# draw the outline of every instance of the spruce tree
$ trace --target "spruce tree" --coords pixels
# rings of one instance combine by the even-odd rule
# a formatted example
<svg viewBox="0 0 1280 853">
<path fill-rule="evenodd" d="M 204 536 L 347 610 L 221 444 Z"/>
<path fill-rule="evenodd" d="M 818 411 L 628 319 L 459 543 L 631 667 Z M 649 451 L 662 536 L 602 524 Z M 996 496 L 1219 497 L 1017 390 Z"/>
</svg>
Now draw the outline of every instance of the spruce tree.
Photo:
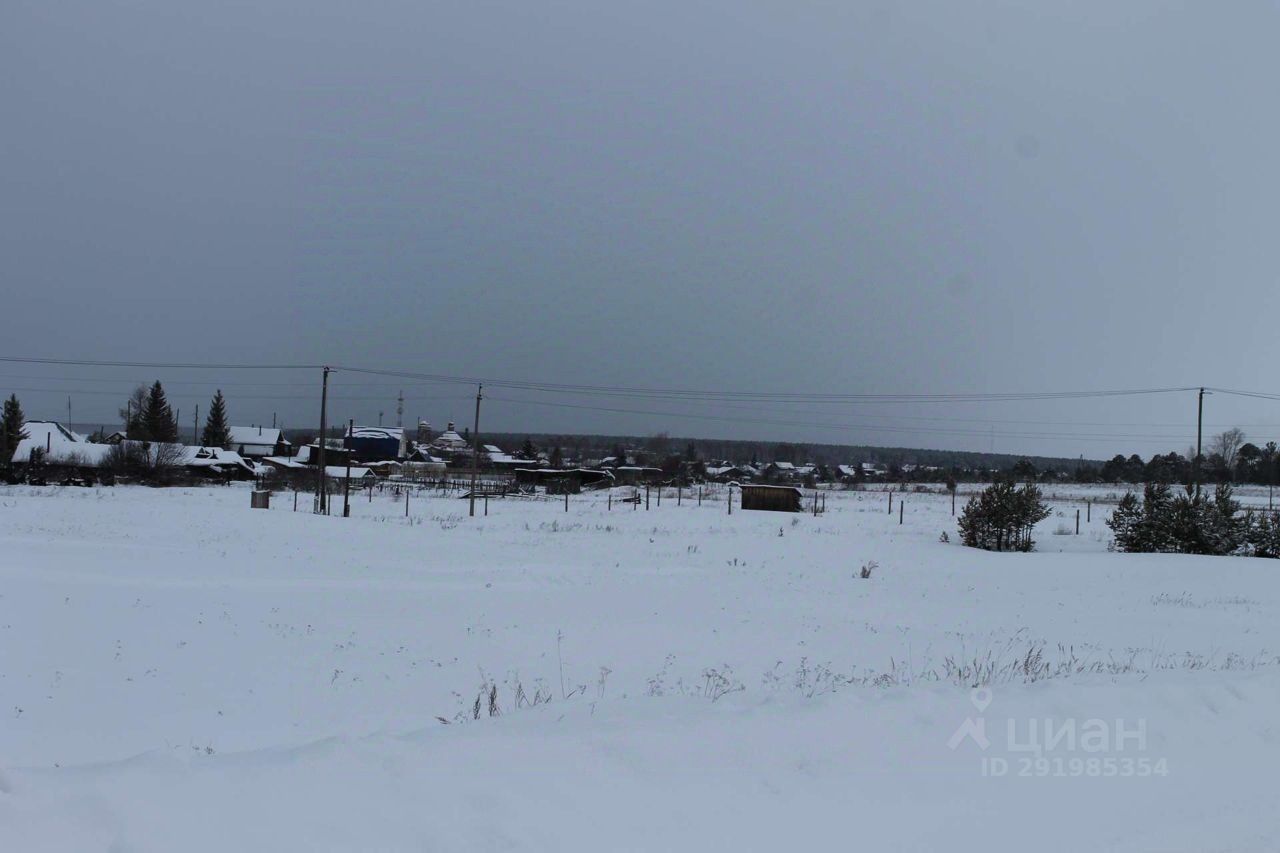
<svg viewBox="0 0 1280 853">
<path fill-rule="evenodd" d="M 157 380 L 151 388 L 143 409 L 143 425 L 147 434 L 147 440 L 160 443 L 176 443 L 178 439 L 177 426 L 171 409 L 168 403 L 161 383 Z"/>
<path fill-rule="evenodd" d="M 3 408 L 3 413 L 0 417 L 0 467 L 6 468 L 11 465 L 16 450 L 19 443 L 28 436 L 24 429 L 25 418 L 16 395 L 11 394 L 10 398 L 4 401 Z"/>
<path fill-rule="evenodd" d="M 230 443 L 231 439 L 229 425 L 227 419 L 225 400 L 220 388 L 213 398 L 207 419 L 201 435 L 201 446 L 210 447 L 226 448 Z"/>
</svg>

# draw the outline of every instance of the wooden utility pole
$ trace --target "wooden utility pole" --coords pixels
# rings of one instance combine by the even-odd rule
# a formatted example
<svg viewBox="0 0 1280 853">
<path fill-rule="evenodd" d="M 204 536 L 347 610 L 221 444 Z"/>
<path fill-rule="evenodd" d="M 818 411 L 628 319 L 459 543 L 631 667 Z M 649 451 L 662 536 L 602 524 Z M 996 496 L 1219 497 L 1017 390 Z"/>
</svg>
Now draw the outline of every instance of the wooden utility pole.
<svg viewBox="0 0 1280 853">
<path fill-rule="evenodd" d="M 1196 457 L 1193 464 L 1193 475 L 1195 490 L 1195 497 L 1199 499 L 1201 488 L 1201 474 L 1200 470 L 1201 466 L 1201 455 L 1203 415 L 1203 401 L 1205 394 L 1205 389 L 1201 387 L 1198 394 L 1197 442 L 1196 443 Z"/>
<path fill-rule="evenodd" d="M 473 450 L 471 470 L 471 485 L 469 515 L 475 517 L 475 502 L 477 483 L 479 452 L 478 454 L 480 436 L 479 427 L 480 406 L 482 398 L 482 384 L 480 384 L 477 391 L 473 429 Z"/>
<path fill-rule="evenodd" d="M 195 414 L 193 420 L 193 445 L 199 446 L 203 443 L 200 438 L 198 425 L 199 415 L 199 406 L 198 403 L 195 407 Z"/>
<path fill-rule="evenodd" d="M 327 392 L 330 370 L 329 366 L 323 366 L 322 395 L 320 419 L 320 433 L 318 441 L 318 481 L 316 511 L 320 514 L 324 514 L 327 507 L 326 490 L 326 471 L 325 467 L 326 457 L 327 406 Z"/>
<path fill-rule="evenodd" d="M 344 518 L 350 517 L 350 503 L 349 498 L 351 466 L 354 420 L 349 418 L 349 426 L 348 439 L 346 443 L 346 474 L 344 482 L 344 501 L 343 514 Z"/>
</svg>

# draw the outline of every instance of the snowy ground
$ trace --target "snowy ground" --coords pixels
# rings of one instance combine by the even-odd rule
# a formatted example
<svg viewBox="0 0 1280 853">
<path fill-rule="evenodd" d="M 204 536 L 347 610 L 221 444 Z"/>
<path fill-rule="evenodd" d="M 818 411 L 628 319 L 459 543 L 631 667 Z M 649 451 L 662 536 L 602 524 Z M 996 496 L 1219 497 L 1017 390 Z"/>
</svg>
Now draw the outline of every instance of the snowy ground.
<svg viewBox="0 0 1280 853">
<path fill-rule="evenodd" d="M 1274 769 L 1280 759 L 1280 564 L 1273 560 L 1108 554 L 1104 503 L 1075 536 L 1075 512 L 1116 489 L 1055 489 L 1055 514 L 1038 527 L 1038 554 L 988 554 L 958 547 L 947 495 L 908 494 L 902 525 L 881 492 L 831 492 L 822 517 L 727 511 L 723 499 L 607 509 L 604 496 L 490 502 L 488 518 L 470 519 L 460 499 L 413 496 L 407 519 L 402 498 L 354 498 L 352 520 L 292 511 L 292 496 L 276 495 L 272 511 L 251 511 L 246 489 L 15 489 L 0 490 L 0 851 L 459 850 L 779 850 L 806 846 L 883 850 L 1268 850 L 1280 848 Z"/>
</svg>

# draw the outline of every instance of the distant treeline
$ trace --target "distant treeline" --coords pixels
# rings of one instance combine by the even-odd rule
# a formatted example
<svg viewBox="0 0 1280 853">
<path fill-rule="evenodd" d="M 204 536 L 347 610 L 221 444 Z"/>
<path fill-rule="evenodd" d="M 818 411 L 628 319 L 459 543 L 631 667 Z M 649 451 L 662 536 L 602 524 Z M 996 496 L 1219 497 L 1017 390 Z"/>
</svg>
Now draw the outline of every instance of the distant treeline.
<svg viewBox="0 0 1280 853">
<path fill-rule="evenodd" d="M 630 455 L 644 457 L 646 462 L 657 463 L 670 455 L 685 454 L 692 448 L 698 460 L 759 464 L 774 462 L 808 463 L 830 467 L 870 462 L 898 472 L 908 468 L 936 468 L 937 480 L 945 479 L 947 472 L 1011 470 L 1021 462 L 1029 462 L 1037 471 L 1074 472 L 1083 465 L 1099 467 L 1102 461 L 978 452 L 791 442 L 770 442 L 674 437 L 666 435 L 636 436 L 504 433 L 485 433 L 482 441 L 517 451 L 527 439 L 541 449 L 561 448 L 567 458 L 588 458 L 615 455 L 620 447 Z M 929 479 L 927 471 L 916 470 L 917 479 Z"/>
</svg>

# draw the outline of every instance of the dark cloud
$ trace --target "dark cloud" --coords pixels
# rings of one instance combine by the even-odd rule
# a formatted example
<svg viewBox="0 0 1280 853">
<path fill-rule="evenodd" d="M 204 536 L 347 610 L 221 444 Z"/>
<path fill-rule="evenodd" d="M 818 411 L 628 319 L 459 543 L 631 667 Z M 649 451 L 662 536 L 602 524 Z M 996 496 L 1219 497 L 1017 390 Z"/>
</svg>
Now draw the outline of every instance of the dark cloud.
<svg viewBox="0 0 1280 853">
<path fill-rule="evenodd" d="M 1280 63 L 1270 43 L 1279 15 L 1270 5 L 990 4 L 491 3 L 97 3 L 10 3 L 0 33 L 0 243 L 5 291 L 0 333 L 5 353 L 167 360 L 333 361 L 443 373 L 631 386 L 917 392 L 1207 384 L 1266 388 L 1274 345 L 1278 123 L 1269 108 Z M 985 447 L 989 440 L 961 433 L 868 431 L 857 424 L 937 425 L 906 416 L 978 420 L 1189 424 L 1187 400 L 932 408 L 857 409 L 788 420 L 851 424 L 850 428 L 762 425 L 740 410 L 688 403 L 683 410 L 729 418 L 715 421 L 494 403 L 490 423 L 503 429 L 619 430 Z M 227 390 L 243 419 L 314 420 L 307 387 L 269 401 L 270 388 Z M 411 385 L 411 412 L 439 421 L 468 417 L 458 389 Z M 1004 439 L 1002 449 L 1091 454 L 1123 442 L 1066 437 Z M 382 385 L 346 405 L 364 421 L 393 410 L 396 388 Z M 173 372 L 195 398 L 246 378 Z M 1277 421 L 1268 410 L 1215 399 L 1221 421 Z M 29 391 L 29 409 L 54 415 L 66 406 L 62 395 Z M 13 370 L 9 386 L 40 388 L 54 371 Z M 105 420 L 116 404 L 84 393 L 76 406 Z M 1101 427 L 1023 427 L 1079 435 Z M 618 408 L 674 409 L 623 399 Z"/>
</svg>

